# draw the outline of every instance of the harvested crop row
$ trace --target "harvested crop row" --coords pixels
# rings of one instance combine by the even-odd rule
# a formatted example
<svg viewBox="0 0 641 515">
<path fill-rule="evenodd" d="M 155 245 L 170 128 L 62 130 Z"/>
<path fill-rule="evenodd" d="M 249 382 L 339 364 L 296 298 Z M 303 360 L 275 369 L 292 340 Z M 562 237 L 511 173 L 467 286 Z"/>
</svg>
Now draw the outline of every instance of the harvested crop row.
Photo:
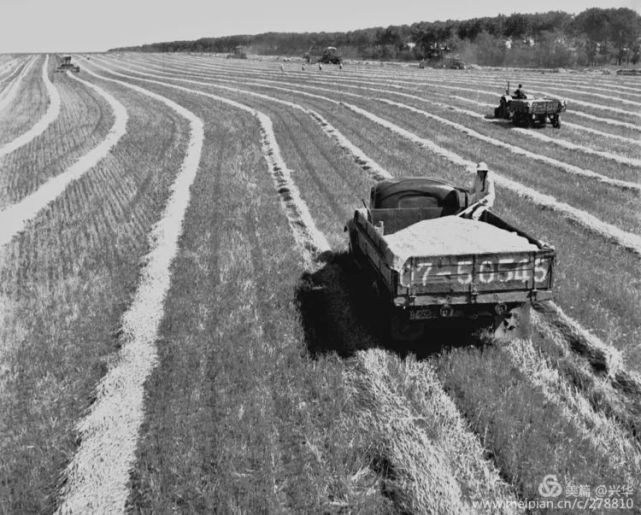
<svg viewBox="0 0 641 515">
<path fill-rule="evenodd" d="M 107 103 L 100 95 L 69 77 L 65 77 L 57 80 L 55 87 L 59 94 L 61 105 L 59 114 L 53 120 L 43 119 L 44 123 L 51 122 L 45 129 L 40 125 L 33 128 L 37 131 L 44 130 L 27 142 L 20 140 L 15 143 L 19 146 L 1 158 L 3 173 L 0 177 L 0 209 L 19 201 L 35 191 L 44 183 L 63 172 L 105 138 L 114 121 Z M 55 114 L 55 104 L 49 114 Z M 28 137 L 35 135 L 31 133 Z"/>
<path fill-rule="evenodd" d="M 42 63 L 40 58 L 25 78 L 21 87 L 20 95 L 12 105 L 11 110 L 7 110 L 0 118 L 0 158 L 3 154 L 6 144 L 28 130 L 33 125 L 33 121 L 41 118 L 44 114 L 51 97 L 50 91 L 51 87 L 47 85 L 49 60 L 47 56 Z"/>
<path fill-rule="evenodd" d="M 163 303 L 170 284 L 170 267 L 178 249 L 178 241 L 182 233 L 182 224 L 190 199 L 190 188 L 198 171 L 204 137 L 203 121 L 181 106 L 166 98 L 133 85 L 109 79 L 163 103 L 188 121 L 190 135 L 187 151 L 161 218 L 155 225 L 149 236 L 149 252 L 145 255 L 139 283 L 131 305 L 123 315 L 120 340 L 121 347 L 118 358 L 97 387 L 97 397 L 89 414 L 77 425 L 81 443 L 65 472 L 65 480 L 58 512 L 62 513 L 98 509 L 102 511 L 120 511 L 124 508 L 128 493 L 127 484 L 142 420 L 143 384 L 157 362 L 155 342 L 163 314 Z"/>
<path fill-rule="evenodd" d="M 0 247 L 6 244 L 19 232 L 23 230 L 28 222 L 34 218 L 48 204 L 61 195 L 70 183 L 77 180 L 94 167 L 112 148 L 126 132 L 126 128 L 128 116 L 125 108 L 112 96 L 101 88 L 74 76 L 75 80 L 95 91 L 108 102 L 114 113 L 114 124 L 103 141 L 80 158 L 77 162 L 62 173 L 49 180 L 32 193 L 18 202 L 0 210 L 0 220 L 2 220 L 2 227 L 0 231 Z"/>
<path fill-rule="evenodd" d="M 17 235 L 3 250 L 1 281 L 0 370 L 0 413 L 0 453 L 4 457 L 0 466 L 0 512 L 53 512 L 60 473 L 75 450 L 74 425 L 91 405 L 96 384 L 105 373 L 111 358 L 118 350 L 119 342 L 115 335 L 122 313 L 130 303 L 138 277 L 140 259 L 148 251 L 147 236 L 159 217 L 184 154 L 186 131 L 182 120 L 153 99 L 107 83 L 110 91 L 129 111 L 128 132 L 104 159 L 80 179 L 70 184 L 62 195 L 43 210 L 24 232 Z M 77 83 L 73 92 L 94 91 Z"/>
<path fill-rule="evenodd" d="M 0 113 L 7 110 L 7 109 L 12 103 L 21 89 L 21 85 L 36 62 L 37 58 L 31 57 L 22 67 L 19 71 L 14 74 L 4 89 L 0 93 Z"/>
<path fill-rule="evenodd" d="M 51 123 L 60 115 L 61 101 L 58 91 L 53 85 L 49 77 L 49 57 L 48 55 L 43 65 L 42 74 L 42 78 L 48 99 L 48 106 L 46 110 L 38 120 L 28 130 L 4 144 L 0 146 L 0 159 L 4 156 L 27 144 L 44 132 Z"/>
<path fill-rule="evenodd" d="M 309 512 L 332 511 L 347 507 L 376 513 L 391 505 L 376 486 L 380 481 L 373 473 L 362 475 L 367 436 L 359 433 L 353 421 L 353 403 L 344 387 L 343 364 L 335 357 L 307 359 L 296 307 L 291 298 L 307 259 L 293 249 L 314 248 L 311 239 L 306 245 L 295 241 L 279 195 L 275 191 L 257 119 L 248 112 L 183 91 L 168 90 L 173 99 L 194 109 L 207 123 L 202 166 L 208 173 L 198 173 L 166 303 L 166 317 L 161 327 L 158 366 L 149 379 L 145 421 L 128 506 L 130 510 L 154 512 L 168 510 L 215 512 L 233 506 L 240 511 Z M 158 85 L 150 85 L 156 90 L 168 89 Z"/>
<path fill-rule="evenodd" d="M 252 114 L 258 118 L 262 129 L 263 144 L 274 180 L 277 189 L 281 194 L 282 201 L 285 208 L 289 213 L 288 219 L 291 220 L 292 228 L 299 242 L 307 248 L 307 240 L 313 241 L 313 247 L 321 252 L 330 248 L 324 236 L 315 227 L 311 222 L 311 216 L 306 205 L 300 198 L 300 194 L 291 177 L 291 172 L 283 161 L 270 118 L 263 113 L 250 108 L 243 104 L 218 96 L 172 84 L 162 82 L 147 78 L 141 78 L 137 80 L 158 84 L 175 89 L 199 94 L 227 104 Z M 114 75 L 131 79 L 137 78 L 114 71 L 109 70 Z"/>
</svg>

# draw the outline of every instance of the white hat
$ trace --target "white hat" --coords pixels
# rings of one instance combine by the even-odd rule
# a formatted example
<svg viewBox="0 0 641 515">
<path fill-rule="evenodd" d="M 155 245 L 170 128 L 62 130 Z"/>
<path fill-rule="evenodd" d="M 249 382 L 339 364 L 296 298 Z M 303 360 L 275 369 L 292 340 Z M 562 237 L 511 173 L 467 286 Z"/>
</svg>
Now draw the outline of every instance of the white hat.
<svg viewBox="0 0 641 515">
<path fill-rule="evenodd" d="M 488 166 L 487 165 L 485 162 L 479 162 L 477 165 L 476 170 L 477 172 L 481 171 L 485 171 L 488 172 L 489 170 Z"/>
</svg>

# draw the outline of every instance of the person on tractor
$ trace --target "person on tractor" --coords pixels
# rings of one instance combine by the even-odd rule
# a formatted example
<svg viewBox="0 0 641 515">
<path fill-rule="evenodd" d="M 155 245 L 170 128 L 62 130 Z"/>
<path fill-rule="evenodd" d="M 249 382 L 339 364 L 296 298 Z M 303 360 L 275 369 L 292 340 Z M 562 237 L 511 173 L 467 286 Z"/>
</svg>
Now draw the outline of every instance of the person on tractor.
<svg viewBox="0 0 641 515">
<path fill-rule="evenodd" d="M 513 98 L 516 99 L 525 99 L 528 97 L 527 96 L 523 90 L 522 88 L 522 84 L 519 84 L 513 95 Z"/>
<path fill-rule="evenodd" d="M 472 212 L 472 219 L 479 220 L 484 211 L 494 206 L 495 198 L 495 190 L 494 179 L 490 174 L 488 166 L 485 162 L 479 162 L 476 167 L 476 175 L 472 184 L 470 195 L 470 205 L 478 203 L 479 207 Z"/>
</svg>

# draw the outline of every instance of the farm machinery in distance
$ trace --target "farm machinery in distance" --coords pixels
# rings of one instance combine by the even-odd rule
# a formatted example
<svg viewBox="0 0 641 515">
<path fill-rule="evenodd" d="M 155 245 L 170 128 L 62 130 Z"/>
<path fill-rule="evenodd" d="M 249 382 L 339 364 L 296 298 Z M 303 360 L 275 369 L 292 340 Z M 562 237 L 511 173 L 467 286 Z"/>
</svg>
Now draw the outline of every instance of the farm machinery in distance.
<svg viewBox="0 0 641 515">
<path fill-rule="evenodd" d="M 509 93 L 509 82 L 505 94 L 500 98 L 499 106 L 494 109 L 494 117 L 511 120 L 514 125 L 528 127 L 533 126 L 544 125 L 548 120 L 554 128 L 560 128 L 561 124 L 560 118 L 560 114 L 565 111 L 567 107 L 567 103 L 565 99 L 549 97 L 533 97 L 517 98 Z"/>
<path fill-rule="evenodd" d="M 58 72 L 71 71 L 76 73 L 80 72 L 80 67 L 77 65 L 72 63 L 71 56 L 67 55 L 59 58 L 59 64 L 55 71 Z"/>
</svg>

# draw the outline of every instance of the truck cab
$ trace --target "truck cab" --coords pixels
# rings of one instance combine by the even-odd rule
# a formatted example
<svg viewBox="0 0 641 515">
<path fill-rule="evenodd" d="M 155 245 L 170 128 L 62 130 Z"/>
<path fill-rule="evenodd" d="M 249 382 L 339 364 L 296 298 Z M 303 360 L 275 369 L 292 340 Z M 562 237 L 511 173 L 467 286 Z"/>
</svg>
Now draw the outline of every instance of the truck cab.
<svg viewBox="0 0 641 515">
<path fill-rule="evenodd" d="M 371 187 L 369 217 L 372 224 L 383 229 L 383 234 L 391 234 L 422 220 L 437 218 L 456 214 L 468 207 L 469 197 L 467 190 L 452 186 L 445 182 L 436 179 L 421 177 L 409 177 L 401 180 L 393 179 L 382 181 Z"/>
</svg>

